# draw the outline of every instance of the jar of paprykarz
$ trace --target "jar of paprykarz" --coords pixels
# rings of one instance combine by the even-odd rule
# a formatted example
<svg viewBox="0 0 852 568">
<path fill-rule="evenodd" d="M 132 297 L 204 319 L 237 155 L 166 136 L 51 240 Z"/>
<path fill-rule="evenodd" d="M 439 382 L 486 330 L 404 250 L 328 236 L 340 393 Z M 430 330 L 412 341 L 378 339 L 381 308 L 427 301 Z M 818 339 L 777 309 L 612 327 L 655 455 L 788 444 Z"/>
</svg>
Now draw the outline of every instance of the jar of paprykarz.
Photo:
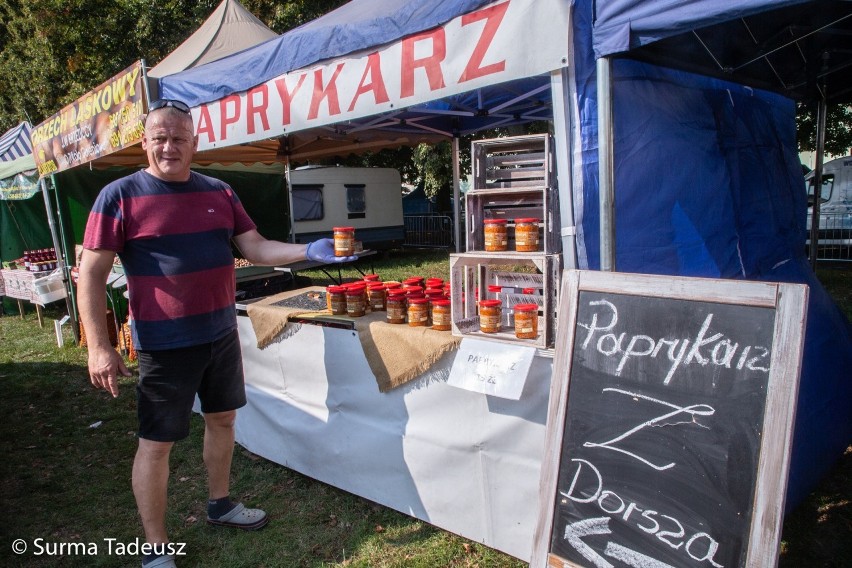
<svg viewBox="0 0 852 568">
<path fill-rule="evenodd" d="M 517 304 L 513 306 L 514 316 L 514 326 L 516 339 L 536 339 L 538 334 L 538 304 Z"/>
<path fill-rule="evenodd" d="M 481 300 L 479 303 L 479 310 L 480 330 L 484 333 L 498 333 L 501 329 L 501 325 L 502 309 L 500 300 Z"/>
<path fill-rule="evenodd" d="M 486 252 L 497 252 L 506 251 L 508 247 L 508 230 L 507 232 L 508 223 L 506 219 L 486 219 L 483 221 L 484 227 L 484 248 Z"/>
<path fill-rule="evenodd" d="M 333 227 L 334 247 L 334 252 L 336 257 L 351 256 L 355 254 L 354 248 L 355 246 L 354 227 Z"/>
<path fill-rule="evenodd" d="M 431 301 L 432 309 L 432 329 L 442 331 L 447 331 L 451 330 L 451 302 L 447 299 L 436 299 Z"/>
<path fill-rule="evenodd" d="M 404 324 L 406 320 L 406 292 L 401 288 L 398 288 L 389 290 L 386 302 L 387 315 L 386 319 L 388 323 L 395 324 Z"/>
</svg>

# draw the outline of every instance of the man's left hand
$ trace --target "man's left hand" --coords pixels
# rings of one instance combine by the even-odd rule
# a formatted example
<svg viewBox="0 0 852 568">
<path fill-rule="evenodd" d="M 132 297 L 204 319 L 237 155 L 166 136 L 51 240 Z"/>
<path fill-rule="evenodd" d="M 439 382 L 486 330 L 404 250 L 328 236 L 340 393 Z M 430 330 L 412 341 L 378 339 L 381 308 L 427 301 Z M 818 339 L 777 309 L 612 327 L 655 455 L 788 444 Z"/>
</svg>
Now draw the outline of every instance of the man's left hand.
<svg viewBox="0 0 852 568">
<path fill-rule="evenodd" d="M 351 262 L 357 260 L 358 256 L 335 256 L 334 243 L 333 239 L 325 238 L 308 243 L 305 255 L 308 260 L 325 263 L 332 263 Z"/>
</svg>

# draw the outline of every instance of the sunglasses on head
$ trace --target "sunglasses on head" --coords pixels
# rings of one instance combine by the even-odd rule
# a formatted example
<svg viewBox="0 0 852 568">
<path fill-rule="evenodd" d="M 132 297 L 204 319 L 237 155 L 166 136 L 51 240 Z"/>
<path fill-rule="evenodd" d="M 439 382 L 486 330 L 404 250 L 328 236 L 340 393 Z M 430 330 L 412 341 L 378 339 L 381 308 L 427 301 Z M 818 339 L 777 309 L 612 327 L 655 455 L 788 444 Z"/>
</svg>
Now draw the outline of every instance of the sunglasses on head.
<svg viewBox="0 0 852 568">
<path fill-rule="evenodd" d="M 185 113 L 190 114 L 190 107 L 182 101 L 167 99 L 160 99 L 150 102 L 148 109 L 149 112 L 168 107 L 174 108 L 179 111 Z"/>
</svg>

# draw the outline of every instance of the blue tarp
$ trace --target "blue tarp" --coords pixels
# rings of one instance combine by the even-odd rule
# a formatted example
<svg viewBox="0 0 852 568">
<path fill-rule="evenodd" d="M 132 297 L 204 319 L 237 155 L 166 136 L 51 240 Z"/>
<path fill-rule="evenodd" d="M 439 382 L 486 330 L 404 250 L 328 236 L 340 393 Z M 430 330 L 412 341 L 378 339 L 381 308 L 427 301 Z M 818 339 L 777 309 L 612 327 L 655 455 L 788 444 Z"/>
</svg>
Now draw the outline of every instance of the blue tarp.
<svg viewBox="0 0 852 568">
<path fill-rule="evenodd" d="M 656 41 L 692 30 L 757 14 L 764 11 L 807 2 L 807 0 L 609 0 L 597 2 L 593 32 L 593 44 L 596 57 L 601 57 L 627 51 Z"/>
<path fill-rule="evenodd" d="M 852 333 L 850 325 L 814 275 L 805 257 L 806 194 L 797 150 L 794 101 L 779 95 L 724 81 L 621 58 L 613 62 L 616 264 L 618 271 L 804 283 L 810 286 L 807 328 L 786 504 L 789 511 L 804 499 L 852 441 Z M 583 175 L 574 181 L 579 255 L 583 268 L 599 267 L 599 237 L 596 70 L 592 39 L 592 3 L 577 2 L 573 16 L 576 84 L 582 144 L 573 151 Z M 644 13 L 648 5 L 664 7 L 672 2 L 619 2 Z M 678 2 L 696 7 L 722 5 L 728 2 Z M 632 21 L 632 12 L 626 8 L 619 21 Z M 657 19 L 657 27 L 666 25 L 666 19 Z M 738 2 L 737 10 L 749 3 Z M 599 7 L 614 4 L 597 2 Z"/>
</svg>

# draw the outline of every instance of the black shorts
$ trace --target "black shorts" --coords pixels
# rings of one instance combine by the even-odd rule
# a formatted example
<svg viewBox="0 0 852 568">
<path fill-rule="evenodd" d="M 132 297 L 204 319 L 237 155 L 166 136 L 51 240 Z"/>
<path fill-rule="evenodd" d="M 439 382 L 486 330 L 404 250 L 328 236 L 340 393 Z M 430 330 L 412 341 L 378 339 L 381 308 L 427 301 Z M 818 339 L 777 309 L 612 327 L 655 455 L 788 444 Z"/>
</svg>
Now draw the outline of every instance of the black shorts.
<svg viewBox="0 0 852 568">
<path fill-rule="evenodd" d="M 191 414 L 196 394 L 201 402 L 202 413 L 223 412 L 238 409 L 246 404 L 243 369 L 238 332 L 235 330 L 224 337 L 211 343 L 176 349 L 138 352 L 140 377 L 137 387 L 139 437 L 151 441 L 174 442 L 189 436 Z"/>
</svg>

